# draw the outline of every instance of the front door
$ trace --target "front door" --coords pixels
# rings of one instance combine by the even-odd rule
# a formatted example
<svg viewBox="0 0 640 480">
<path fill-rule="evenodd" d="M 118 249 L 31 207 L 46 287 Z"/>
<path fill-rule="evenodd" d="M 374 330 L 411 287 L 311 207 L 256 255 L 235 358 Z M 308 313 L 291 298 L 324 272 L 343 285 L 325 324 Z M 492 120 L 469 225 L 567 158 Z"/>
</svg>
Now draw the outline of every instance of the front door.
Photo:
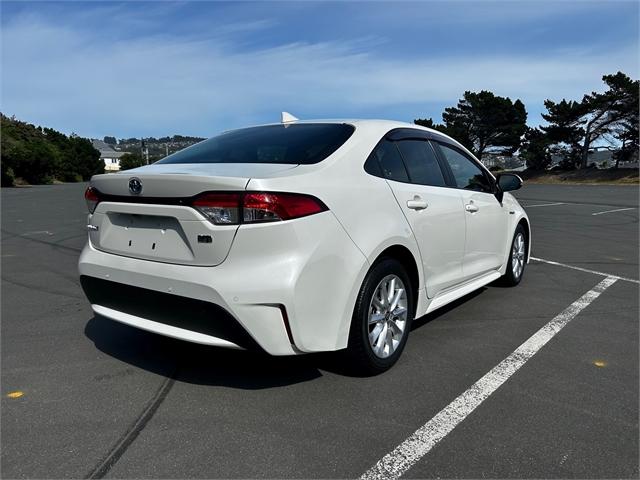
<svg viewBox="0 0 640 480">
<path fill-rule="evenodd" d="M 489 175 L 471 158 L 463 151 L 447 144 L 438 144 L 441 152 L 447 163 L 461 195 L 466 222 L 466 233 L 465 250 L 463 264 L 463 276 L 465 280 L 476 277 L 493 270 L 498 270 L 502 265 L 507 246 L 508 213 L 493 193 L 495 188 Z"/>
</svg>

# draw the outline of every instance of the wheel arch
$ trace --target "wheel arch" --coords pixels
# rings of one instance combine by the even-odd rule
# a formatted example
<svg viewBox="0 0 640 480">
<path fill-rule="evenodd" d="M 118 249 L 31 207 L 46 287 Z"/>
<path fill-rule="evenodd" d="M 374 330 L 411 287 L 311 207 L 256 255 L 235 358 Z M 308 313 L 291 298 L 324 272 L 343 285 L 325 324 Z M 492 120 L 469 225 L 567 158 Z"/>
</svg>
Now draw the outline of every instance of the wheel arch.
<svg viewBox="0 0 640 480">
<path fill-rule="evenodd" d="M 516 218 L 512 218 L 508 229 L 509 234 L 507 238 L 503 261 L 502 265 L 499 270 L 500 274 L 504 275 L 506 272 L 513 239 L 518 226 L 522 225 L 525 231 L 527 243 L 526 262 L 528 263 L 530 258 L 531 244 L 531 235 L 532 237 L 530 222 L 526 214 L 522 211 L 519 211 Z"/>
<path fill-rule="evenodd" d="M 526 237 L 527 245 L 526 260 L 528 264 L 530 258 L 531 242 L 531 229 L 530 224 L 528 218 L 523 216 L 518 222 L 516 226 L 521 225 L 524 227 Z"/>
<path fill-rule="evenodd" d="M 421 280 L 420 269 L 419 271 L 418 262 L 413 253 L 405 246 L 398 244 L 389 246 L 379 253 L 373 262 L 371 262 L 371 267 L 383 259 L 390 258 L 398 261 L 405 269 L 410 280 L 414 301 L 414 309 L 417 309 L 419 300 Z"/>
</svg>

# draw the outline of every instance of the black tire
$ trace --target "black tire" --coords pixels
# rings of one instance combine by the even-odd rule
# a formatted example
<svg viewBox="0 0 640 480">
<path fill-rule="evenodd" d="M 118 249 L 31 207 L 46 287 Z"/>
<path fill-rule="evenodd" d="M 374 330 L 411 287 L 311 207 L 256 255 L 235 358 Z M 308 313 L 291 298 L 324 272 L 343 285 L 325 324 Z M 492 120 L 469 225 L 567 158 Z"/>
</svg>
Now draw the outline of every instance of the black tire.
<svg viewBox="0 0 640 480">
<path fill-rule="evenodd" d="M 521 281 L 526 267 L 528 256 L 528 238 L 527 233 L 523 225 L 519 224 L 516 228 L 510 247 L 509 258 L 505 274 L 501 277 L 500 282 L 503 286 L 512 287 L 518 285 Z M 514 247 L 520 235 L 524 244 L 524 256 L 519 259 L 514 258 L 515 251 Z M 514 269 L 514 262 L 521 261 L 521 268 L 518 275 L 518 268 Z"/>
<path fill-rule="evenodd" d="M 364 280 L 357 298 L 352 319 L 347 354 L 349 365 L 349 370 L 356 375 L 375 375 L 386 371 L 396 363 L 406 344 L 415 311 L 415 302 L 413 289 L 408 275 L 401 263 L 394 259 L 384 258 L 377 262 L 370 270 Z M 403 301 L 406 305 L 406 319 L 394 324 L 395 329 L 404 321 L 404 329 L 395 350 L 383 359 L 375 353 L 369 339 L 369 328 L 376 329 L 376 324 L 370 325 L 369 321 L 370 313 L 378 309 L 372 304 L 374 295 L 383 280 L 389 281 L 393 276 L 397 277 L 403 284 L 406 297 Z M 379 323 L 383 326 L 386 321 L 389 328 L 383 331 L 391 330 L 391 337 L 397 333 L 389 323 L 395 318 L 392 311 Z M 394 342 L 390 339 L 389 345 Z M 375 315 L 383 315 L 381 312 Z M 399 307 L 395 308 L 397 313 Z M 398 285 L 396 280 L 394 285 Z"/>
</svg>

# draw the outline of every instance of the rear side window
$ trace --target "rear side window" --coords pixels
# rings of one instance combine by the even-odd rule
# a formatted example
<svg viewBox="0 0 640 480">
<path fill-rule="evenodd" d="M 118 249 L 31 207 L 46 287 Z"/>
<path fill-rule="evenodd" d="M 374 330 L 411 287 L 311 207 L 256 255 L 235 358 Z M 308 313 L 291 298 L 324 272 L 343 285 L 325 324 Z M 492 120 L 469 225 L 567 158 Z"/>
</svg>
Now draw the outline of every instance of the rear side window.
<svg viewBox="0 0 640 480">
<path fill-rule="evenodd" d="M 446 186 L 443 174 L 432 147 L 426 141 L 420 140 L 403 140 L 396 143 L 404 159 L 411 183 L 433 186 Z"/>
<path fill-rule="evenodd" d="M 284 164 L 312 164 L 320 162 L 333 153 L 347 141 L 355 130 L 354 126 L 343 124 L 302 124 L 260 126 L 231 131 L 209 139 L 168 156 L 155 163 L 162 164 L 208 163 L 261 163 Z"/>
<path fill-rule="evenodd" d="M 482 169 L 478 166 L 469 158 L 461 152 L 444 144 L 439 143 L 442 152 L 450 168 L 458 188 L 483 192 L 492 193 L 492 187 Z"/>
<path fill-rule="evenodd" d="M 365 163 L 365 171 L 373 175 L 380 176 L 387 179 L 402 182 L 408 182 L 409 178 L 401 157 L 394 143 L 384 139 L 373 151 Z"/>
</svg>

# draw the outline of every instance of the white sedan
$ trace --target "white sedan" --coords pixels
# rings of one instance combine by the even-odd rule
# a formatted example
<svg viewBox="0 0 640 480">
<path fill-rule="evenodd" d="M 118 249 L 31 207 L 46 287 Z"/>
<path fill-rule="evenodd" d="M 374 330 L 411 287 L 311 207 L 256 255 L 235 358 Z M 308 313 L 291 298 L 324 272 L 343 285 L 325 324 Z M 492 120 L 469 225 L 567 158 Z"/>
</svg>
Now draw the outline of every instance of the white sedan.
<svg viewBox="0 0 640 480">
<path fill-rule="evenodd" d="M 282 123 L 232 130 L 178 152 L 153 164 L 115 174 L 95 175 L 87 191 L 89 240 L 78 262 L 82 286 L 97 315 L 156 333 L 188 341 L 230 348 L 257 348 L 277 356 L 346 349 L 351 367 L 366 375 L 389 369 L 401 355 L 414 320 L 491 282 L 518 285 L 529 257 L 531 234 L 528 215 L 508 191 L 518 189 L 523 182 L 513 174 L 492 175 L 464 146 L 439 132 L 411 124 L 378 120 L 302 121 L 286 116 Z"/>
</svg>

